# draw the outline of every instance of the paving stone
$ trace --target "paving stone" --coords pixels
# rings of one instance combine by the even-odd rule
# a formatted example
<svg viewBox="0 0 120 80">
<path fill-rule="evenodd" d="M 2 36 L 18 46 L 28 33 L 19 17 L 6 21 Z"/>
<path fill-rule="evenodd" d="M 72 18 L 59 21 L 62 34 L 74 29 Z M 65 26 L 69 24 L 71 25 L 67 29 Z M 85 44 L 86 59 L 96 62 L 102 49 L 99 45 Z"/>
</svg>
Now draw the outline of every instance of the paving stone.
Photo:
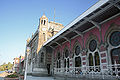
<svg viewBox="0 0 120 80">
<path fill-rule="evenodd" d="M 31 76 L 27 76 L 27 79 L 25 80 L 54 80 L 54 78 L 52 77 L 39 77 Z"/>
</svg>

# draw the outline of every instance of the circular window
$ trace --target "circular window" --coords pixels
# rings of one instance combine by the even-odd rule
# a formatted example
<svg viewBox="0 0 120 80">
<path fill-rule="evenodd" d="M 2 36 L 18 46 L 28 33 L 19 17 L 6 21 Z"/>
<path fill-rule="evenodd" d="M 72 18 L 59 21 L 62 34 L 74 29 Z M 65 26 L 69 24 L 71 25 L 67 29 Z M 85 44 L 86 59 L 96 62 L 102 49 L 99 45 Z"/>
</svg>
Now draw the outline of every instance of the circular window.
<svg viewBox="0 0 120 80">
<path fill-rule="evenodd" d="M 120 31 L 116 31 L 112 33 L 110 37 L 110 43 L 112 46 L 116 46 L 120 45 Z"/>
<path fill-rule="evenodd" d="M 67 58 L 69 54 L 69 51 L 67 49 L 65 52 L 65 57 Z"/>
<path fill-rule="evenodd" d="M 75 49 L 75 54 L 78 55 L 79 55 L 80 51 L 80 47 L 78 46 L 76 46 Z"/>
<path fill-rule="evenodd" d="M 97 41 L 93 39 L 93 40 L 90 41 L 89 46 L 89 50 L 93 52 L 93 50 L 94 52 L 97 46 Z"/>
</svg>

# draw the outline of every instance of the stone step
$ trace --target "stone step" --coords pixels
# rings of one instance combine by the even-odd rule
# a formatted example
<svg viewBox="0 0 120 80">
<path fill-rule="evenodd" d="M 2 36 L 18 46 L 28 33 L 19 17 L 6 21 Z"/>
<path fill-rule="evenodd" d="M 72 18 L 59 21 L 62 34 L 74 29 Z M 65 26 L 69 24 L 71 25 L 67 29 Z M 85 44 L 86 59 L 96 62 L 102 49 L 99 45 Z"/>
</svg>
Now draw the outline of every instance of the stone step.
<svg viewBox="0 0 120 80">
<path fill-rule="evenodd" d="M 42 73 L 38 72 L 40 73 L 36 72 L 34 72 L 33 71 L 32 76 L 41 77 L 49 77 L 50 75 L 46 73 Z"/>
</svg>

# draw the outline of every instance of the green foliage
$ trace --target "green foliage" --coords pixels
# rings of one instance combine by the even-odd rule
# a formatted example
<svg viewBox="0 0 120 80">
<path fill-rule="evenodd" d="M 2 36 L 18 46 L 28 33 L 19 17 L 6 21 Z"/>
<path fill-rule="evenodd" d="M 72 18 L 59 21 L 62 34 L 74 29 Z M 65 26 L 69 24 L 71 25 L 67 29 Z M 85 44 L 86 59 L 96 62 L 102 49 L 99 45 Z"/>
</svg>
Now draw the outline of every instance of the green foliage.
<svg viewBox="0 0 120 80">
<path fill-rule="evenodd" d="M 19 76 L 16 74 L 12 74 L 7 76 L 9 78 L 15 78 Z"/>
<path fill-rule="evenodd" d="M 7 70 L 12 69 L 13 65 L 13 63 L 12 65 L 9 61 L 8 64 L 4 63 L 0 66 L 0 71 L 4 71 Z"/>
</svg>

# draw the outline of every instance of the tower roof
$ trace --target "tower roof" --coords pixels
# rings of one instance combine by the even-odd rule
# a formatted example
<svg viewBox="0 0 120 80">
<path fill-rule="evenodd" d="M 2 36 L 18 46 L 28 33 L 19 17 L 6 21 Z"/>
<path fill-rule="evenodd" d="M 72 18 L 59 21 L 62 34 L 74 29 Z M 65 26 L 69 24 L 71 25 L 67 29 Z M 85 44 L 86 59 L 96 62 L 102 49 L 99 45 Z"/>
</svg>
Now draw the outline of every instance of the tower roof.
<svg viewBox="0 0 120 80">
<path fill-rule="evenodd" d="M 43 16 L 40 18 L 47 18 L 44 13 Z"/>
</svg>

